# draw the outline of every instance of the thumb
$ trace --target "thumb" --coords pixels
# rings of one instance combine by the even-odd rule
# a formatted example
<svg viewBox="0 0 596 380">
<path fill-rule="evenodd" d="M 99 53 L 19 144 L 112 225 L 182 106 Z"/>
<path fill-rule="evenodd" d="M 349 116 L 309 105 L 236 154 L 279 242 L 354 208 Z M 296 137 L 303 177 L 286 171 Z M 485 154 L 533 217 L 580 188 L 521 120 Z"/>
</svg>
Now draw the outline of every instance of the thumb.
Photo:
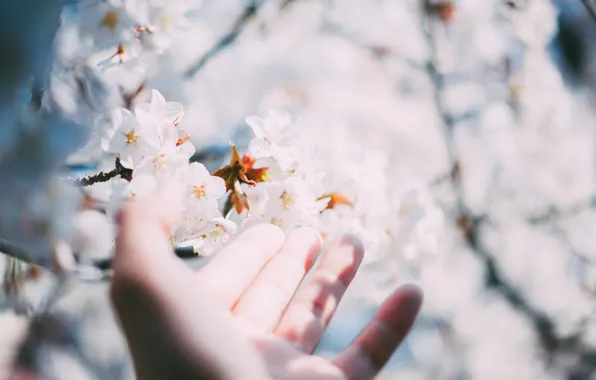
<svg viewBox="0 0 596 380">
<path fill-rule="evenodd" d="M 160 185 L 154 192 L 148 195 L 133 198 L 126 204 L 117 217 L 119 228 L 117 239 L 113 267 L 115 277 L 134 275 L 140 271 L 147 274 L 163 265 L 169 266 L 171 262 L 175 259 L 172 247 L 169 242 L 173 227 L 180 217 L 182 203 L 183 185 L 175 180 L 168 180 Z"/>
</svg>

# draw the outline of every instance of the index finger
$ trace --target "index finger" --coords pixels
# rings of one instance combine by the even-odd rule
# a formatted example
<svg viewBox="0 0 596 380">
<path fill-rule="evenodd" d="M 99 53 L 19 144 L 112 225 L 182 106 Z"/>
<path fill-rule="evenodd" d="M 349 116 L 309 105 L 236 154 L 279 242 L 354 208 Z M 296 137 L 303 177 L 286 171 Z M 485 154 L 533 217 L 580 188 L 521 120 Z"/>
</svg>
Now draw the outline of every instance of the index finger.
<svg viewBox="0 0 596 380">
<path fill-rule="evenodd" d="M 284 243 L 285 235 L 279 227 L 269 224 L 259 224 L 242 232 L 237 238 L 225 247 L 203 268 L 197 274 L 199 284 L 208 288 L 210 292 L 222 306 L 231 310 L 242 295 L 253 282 L 263 268 L 278 252 Z"/>
</svg>

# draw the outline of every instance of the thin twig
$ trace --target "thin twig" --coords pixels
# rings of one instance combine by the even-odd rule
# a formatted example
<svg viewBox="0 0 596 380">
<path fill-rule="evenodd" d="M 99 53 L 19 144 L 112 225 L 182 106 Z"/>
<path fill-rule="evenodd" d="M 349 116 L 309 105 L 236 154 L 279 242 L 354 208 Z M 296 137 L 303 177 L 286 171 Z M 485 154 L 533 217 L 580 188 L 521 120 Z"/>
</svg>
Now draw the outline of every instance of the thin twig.
<svg viewBox="0 0 596 380">
<path fill-rule="evenodd" d="M 88 176 L 74 180 L 76 184 L 83 187 L 92 185 L 98 183 L 106 182 L 114 178 L 119 176 L 125 179 L 130 180 L 132 177 L 132 169 L 128 169 L 122 166 L 118 157 L 115 162 L 115 168 L 108 172 L 101 172 L 94 175 Z"/>
<path fill-rule="evenodd" d="M 367 51 L 379 59 L 389 57 L 407 63 L 412 69 L 421 70 L 425 70 L 425 64 L 414 60 L 400 54 L 393 49 L 380 45 L 371 44 L 361 40 L 356 36 L 352 36 L 339 25 L 333 23 L 327 22 L 322 31 L 332 34 L 352 43 L 358 47 Z"/>
<path fill-rule="evenodd" d="M 242 13 L 234 23 L 230 31 L 222 37 L 205 53 L 199 58 L 197 62 L 188 69 L 185 74 L 185 78 L 192 78 L 212 59 L 233 43 L 234 43 L 246 26 L 254 17 L 259 9 L 264 3 L 267 0 L 254 0 L 252 3 L 245 7 Z"/>
<path fill-rule="evenodd" d="M 571 217 L 575 216 L 586 210 L 592 209 L 596 209 L 596 195 L 592 195 L 588 200 L 583 200 L 568 206 L 551 206 L 545 211 L 529 217 L 527 219 L 528 223 L 535 225 L 540 224 L 547 223 L 560 218 Z"/>
</svg>

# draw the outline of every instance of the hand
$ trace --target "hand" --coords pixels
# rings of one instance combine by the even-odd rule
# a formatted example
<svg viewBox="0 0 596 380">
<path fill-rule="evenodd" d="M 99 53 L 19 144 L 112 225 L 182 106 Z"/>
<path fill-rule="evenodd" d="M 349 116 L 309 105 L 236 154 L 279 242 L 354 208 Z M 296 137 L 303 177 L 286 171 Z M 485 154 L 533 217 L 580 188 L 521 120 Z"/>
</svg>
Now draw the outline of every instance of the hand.
<svg viewBox="0 0 596 380">
<path fill-rule="evenodd" d="M 140 380 L 155 379 L 243 379 L 371 379 L 380 371 L 412 326 L 421 304 L 421 291 L 413 285 L 406 285 L 395 291 L 383 304 L 372 321 L 345 351 L 331 362 L 312 354 L 327 326 L 341 298 L 355 275 L 363 256 L 363 247 L 356 237 L 347 235 L 332 244 L 303 286 L 298 288 L 307 272 L 311 270 L 322 247 L 322 241 L 315 229 L 298 228 L 285 237 L 281 230 L 271 225 L 258 225 L 243 232 L 202 269 L 196 273 L 174 255 L 168 240 L 172 224 L 179 216 L 180 202 L 179 189 L 171 183 L 152 195 L 131 201 L 119 215 L 120 234 L 117 240 L 111 295 L 131 351 L 137 375 Z"/>
</svg>

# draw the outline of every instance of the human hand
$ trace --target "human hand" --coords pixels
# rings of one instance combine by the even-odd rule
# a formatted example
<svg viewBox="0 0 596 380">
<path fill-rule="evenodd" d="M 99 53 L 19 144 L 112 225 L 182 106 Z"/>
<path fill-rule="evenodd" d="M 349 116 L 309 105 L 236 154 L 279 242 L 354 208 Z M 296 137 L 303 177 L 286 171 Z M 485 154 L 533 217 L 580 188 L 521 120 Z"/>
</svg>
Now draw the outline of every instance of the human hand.
<svg viewBox="0 0 596 380">
<path fill-rule="evenodd" d="M 362 244 L 354 236 L 346 235 L 328 247 L 317 268 L 313 267 L 322 246 L 322 241 L 315 229 L 298 228 L 285 237 L 280 229 L 272 225 L 258 225 L 243 232 L 202 269 L 195 272 L 174 255 L 168 240 L 173 222 L 179 217 L 180 191 L 175 184 L 169 184 L 153 195 L 136 199 L 128 204 L 119 216 L 120 234 L 117 240 L 111 296 L 131 351 L 138 379 L 370 379 L 380 371 L 412 326 L 421 304 L 421 291 L 413 285 L 402 286 L 385 301 L 370 323 L 346 350 L 331 362 L 312 354 L 361 262 L 363 255 Z M 298 288 L 304 277 L 312 269 L 312 273 L 303 285 Z"/>
</svg>

